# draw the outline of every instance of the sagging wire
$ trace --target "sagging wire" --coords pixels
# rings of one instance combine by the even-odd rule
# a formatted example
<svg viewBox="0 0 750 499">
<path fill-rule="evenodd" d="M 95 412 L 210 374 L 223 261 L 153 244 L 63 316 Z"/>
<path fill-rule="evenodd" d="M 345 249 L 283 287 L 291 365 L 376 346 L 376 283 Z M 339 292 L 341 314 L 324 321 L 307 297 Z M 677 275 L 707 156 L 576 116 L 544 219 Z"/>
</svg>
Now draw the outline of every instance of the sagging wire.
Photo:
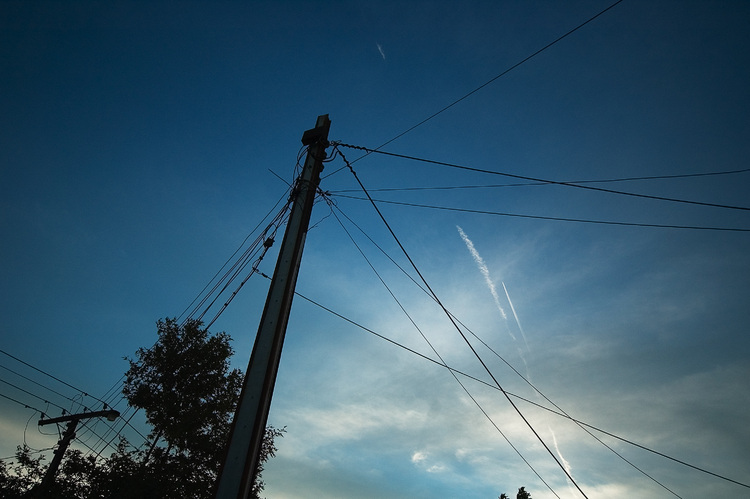
<svg viewBox="0 0 750 499">
<path fill-rule="evenodd" d="M 439 360 L 441 364 L 447 366 L 447 364 L 445 360 L 405 308 L 401 302 L 396 296 L 350 233 L 333 209 L 340 210 L 333 201 L 325 197 L 332 214 L 371 269 L 386 289 L 398 306 Z M 453 370 L 448 369 L 454 379 L 491 424 L 500 434 L 521 459 L 548 489 L 559 499 L 560 497 L 520 451 L 511 441 L 507 435 L 503 432 L 479 402 L 471 393 Z"/>
<path fill-rule="evenodd" d="M 453 318 L 449 311 L 444 306 L 398 238 L 393 230 L 362 183 L 343 153 L 339 151 L 339 153 L 357 182 L 391 235 L 423 283 L 459 334 L 487 373 L 503 394 L 512 407 L 570 481 L 583 496 L 584 498 L 588 499 L 588 497 L 565 467 L 523 414 L 502 386 Z M 338 143 L 334 146 L 338 149 Z"/>
</svg>

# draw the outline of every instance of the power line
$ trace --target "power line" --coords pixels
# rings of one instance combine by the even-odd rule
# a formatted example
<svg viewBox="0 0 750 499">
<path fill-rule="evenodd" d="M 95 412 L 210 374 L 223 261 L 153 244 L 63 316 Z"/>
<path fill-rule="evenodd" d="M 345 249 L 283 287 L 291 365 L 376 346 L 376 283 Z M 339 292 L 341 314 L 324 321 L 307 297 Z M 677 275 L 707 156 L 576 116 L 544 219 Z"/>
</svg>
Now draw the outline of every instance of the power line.
<svg viewBox="0 0 750 499">
<path fill-rule="evenodd" d="M 735 210 L 750 211 L 750 207 L 738 206 L 687 200 L 620 191 L 576 183 L 557 181 L 501 172 L 490 170 L 477 168 L 445 162 L 367 148 L 362 146 L 357 146 L 336 142 L 334 145 L 346 147 L 384 155 L 394 157 L 420 162 L 480 173 L 495 175 L 542 183 L 571 187 L 620 195 L 672 202 L 711 207 Z"/>
<path fill-rule="evenodd" d="M 451 207 L 394 201 L 378 199 L 373 199 L 374 202 L 388 204 L 439 210 L 488 215 L 532 219 L 608 225 L 675 229 L 696 230 L 716 231 L 739 232 L 750 232 L 750 229 L 743 228 L 704 226 L 695 226 L 668 224 L 658 224 L 612 221 L 559 217 L 523 214 Z M 340 194 L 336 196 L 357 200 L 369 201 L 367 198 Z"/>
<path fill-rule="evenodd" d="M 104 401 L 96 397 L 91 395 L 84 391 L 72 385 L 49 373 L 41 369 L 36 367 L 25 361 L 1 349 L 0 348 L 0 353 L 1 353 L 35 370 L 40 373 L 45 375 L 82 394 L 100 402 L 106 405 Z"/>
<path fill-rule="evenodd" d="M 12 387 L 24 393 L 40 400 L 47 404 L 52 405 L 60 409 L 65 413 L 66 409 L 59 405 L 33 393 L 10 382 L 0 379 L 0 383 L 3 383 Z"/>
<path fill-rule="evenodd" d="M 530 55 L 519 61 L 481 85 L 472 90 L 406 130 L 398 134 L 375 149 L 366 151 L 366 154 L 353 160 L 351 164 L 355 163 L 372 152 L 376 151 L 405 135 L 456 105 L 494 82 L 541 53 L 596 19 L 623 1 L 624 0 L 618 0 L 585 21 L 554 40 Z"/>
<path fill-rule="evenodd" d="M 382 277 L 338 217 L 333 209 L 333 203 L 328 203 L 332 213 L 342 228 L 356 248 L 399 307 L 409 320 L 433 352 L 444 365 L 446 362 L 426 336 Z M 557 498 L 561 497 L 554 490 L 517 448 L 499 427 L 486 411 L 483 407 L 454 372 L 449 370 L 450 374 L 491 424 L 500 434 L 510 446 L 531 470 Z"/>
<path fill-rule="evenodd" d="M 221 272 L 232 260 L 242 248 L 250 237 L 250 236 L 256 232 L 261 225 L 284 199 L 289 197 L 289 190 L 287 190 L 278 200 L 274 206 L 269 211 L 248 234 L 239 246 L 235 251 L 209 281 L 199 293 L 196 297 L 180 315 L 178 319 L 185 315 L 197 300 L 204 294 L 206 290 L 219 275 Z M 205 298 L 193 311 L 191 315 L 195 313 L 197 309 L 205 302 Z M 250 247 L 252 248 L 257 243 L 257 239 Z M 216 288 L 214 286 L 212 293 Z"/>
<path fill-rule="evenodd" d="M 0 392 L 0 397 L 1 397 L 8 400 L 13 402 L 27 409 L 31 409 L 43 415 L 45 415 L 44 411 L 42 411 L 34 407 L 27 404 L 16 399 L 1 393 Z"/>
<path fill-rule="evenodd" d="M 457 377 L 453 369 L 447 366 L 445 361 L 402 305 L 369 260 L 337 215 L 333 212 L 334 208 L 349 220 L 363 234 L 403 273 L 422 291 L 430 298 L 433 297 L 400 266 L 360 227 L 345 214 L 338 205 L 326 199 L 335 217 L 351 241 L 402 310 L 440 361 L 439 364 L 447 368 L 462 388 L 485 416 L 521 458 L 545 485 L 557 496 L 555 492 L 516 448 L 490 417 L 461 381 Z M 543 393 L 504 358 L 461 321 L 451 314 L 456 321 L 498 358 L 502 361 L 541 396 L 561 412 L 568 419 L 573 420 L 568 413 L 550 399 Z M 681 499 L 681 497 L 658 480 L 626 458 L 595 435 L 587 428 L 576 422 L 579 427 L 611 452 L 640 473 L 673 495 Z"/>
<path fill-rule="evenodd" d="M 613 433 L 572 417 L 565 413 L 550 408 L 526 398 L 508 391 L 508 395 L 516 399 L 527 403 L 546 411 L 569 420 L 620 441 L 687 467 L 749 489 L 750 485 L 708 470 L 650 448 L 646 446 L 625 438 Z M 445 364 L 406 346 L 351 319 L 302 294 L 295 291 L 295 295 L 354 326 L 421 358 L 495 390 L 502 390 L 493 384 Z M 267 279 L 272 279 L 267 274 L 259 273 Z"/>
<path fill-rule="evenodd" d="M 501 391 L 519 416 L 524 422 L 571 482 L 582 495 L 587 499 L 587 496 L 574 479 L 563 464 L 559 460 L 515 404 L 502 387 L 489 368 L 458 326 L 448 311 L 431 288 L 422 274 L 375 203 L 372 199 L 350 164 L 342 153 L 340 153 L 344 161 L 357 182 L 360 186 L 378 215 L 410 264 L 435 300 L 484 369 Z"/>
<path fill-rule="evenodd" d="M 6 366 L 0 365 L 0 369 L 1 368 L 8 371 L 17 376 L 29 382 L 53 393 L 75 404 L 77 403 L 81 405 L 85 410 L 89 410 L 87 407 L 74 399 L 60 392 L 46 386 Z"/>
<path fill-rule="evenodd" d="M 650 176 L 630 177 L 606 179 L 586 180 L 577 180 L 565 181 L 565 183 L 574 184 L 597 183 L 610 183 L 636 181 L 687 178 L 736 174 L 750 172 L 750 168 L 746 169 L 734 170 L 715 172 L 706 172 L 700 173 Z M 391 192 L 414 191 L 441 190 L 452 190 L 494 188 L 550 185 L 550 182 L 518 182 L 520 183 L 498 184 L 463 185 L 453 186 L 431 186 L 369 189 L 369 192 Z M 333 194 L 356 192 L 360 192 L 360 189 L 339 189 L 326 192 Z"/>
</svg>

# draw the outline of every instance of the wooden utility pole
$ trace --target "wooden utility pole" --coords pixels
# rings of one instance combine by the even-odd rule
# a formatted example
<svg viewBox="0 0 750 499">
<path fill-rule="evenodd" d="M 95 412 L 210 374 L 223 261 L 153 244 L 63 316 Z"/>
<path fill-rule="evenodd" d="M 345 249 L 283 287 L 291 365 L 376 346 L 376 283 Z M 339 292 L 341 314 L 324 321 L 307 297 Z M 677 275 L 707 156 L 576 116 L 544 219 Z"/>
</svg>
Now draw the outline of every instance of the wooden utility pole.
<svg viewBox="0 0 750 499">
<path fill-rule="evenodd" d="M 217 484 L 215 498 L 220 499 L 245 499 L 249 497 L 258 463 L 283 344 L 305 240 L 314 201 L 326 153 L 330 123 L 328 115 L 318 116 L 316 127 L 303 133 L 302 144 L 308 146 L 308 152 L 304 167 L 292 190 L 293 204 L 264 309 L 245 376 L 238 406 L 232 423 L 226 455 Z"/>
<path fill-rule="evenodd" d="M 75 437 L 75 432 L 78 422 L 83 419 L 88 419 L 98 417 L 104 417 L 113 422 L 120 414 L 117 410 L 105 410 L 104 411 L 88 412 L 48 419 L 41 419 L 38 423 L 39 426 L 67 422 L 68 424 L 59 444 L 58 448 L 54 451 L 54 456 L 41 483 L 33 492 L 32 497 L 36 499 L 44 498 L 48 496 L 50 487 L 53 484 L 56 473 L 61 463 L 64 454 L 71 442 Z"/>
</svg>

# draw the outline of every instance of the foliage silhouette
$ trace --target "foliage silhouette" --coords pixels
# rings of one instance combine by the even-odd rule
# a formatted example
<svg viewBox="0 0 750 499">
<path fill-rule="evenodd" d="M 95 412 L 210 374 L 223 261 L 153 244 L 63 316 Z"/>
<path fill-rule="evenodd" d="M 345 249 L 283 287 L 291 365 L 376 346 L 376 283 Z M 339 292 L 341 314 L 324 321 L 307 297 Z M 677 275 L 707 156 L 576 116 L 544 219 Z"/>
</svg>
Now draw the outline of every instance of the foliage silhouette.
<svg viewBox="0 0 750 499">
<path fill-rule="evenodd" d="M 123 391 L 129 405 L 143 410 L 150 426 L 149 445 L 143 450 L 134 450 L 125 439 L 121 439 L 116 451 L 106 458 L 97 459 L 73 449 L 68 450 L 47 497 L 57 499 L 105 499 L 210 498 L 219 472 L 234 410 L 238 400 L 242 382 L 242 372 L 230 368 L 229 360 L 233 352 L 230 344 L 231 338 L 225 333 L 210 334 L 200 321 L 189 320 L 179 325 L 175 318 L 157 321 L 158 338 L 152 348 L 139 348 L 134 359 L 125 358 L 129 364 Z M 33 496 L 35 486 L 39 484 L 46 470 L 43 456 L 34 457 L 31 448 L 18 446 L 15 464 L 0 463 L 0 498 L 15 499 Z M 251 497 L 259 498 L 264 486 L 261 474 L 264 463 L 276 453 L 274 439 L 283 435 L 286 430 L 267 427 Z"/>
</svg>

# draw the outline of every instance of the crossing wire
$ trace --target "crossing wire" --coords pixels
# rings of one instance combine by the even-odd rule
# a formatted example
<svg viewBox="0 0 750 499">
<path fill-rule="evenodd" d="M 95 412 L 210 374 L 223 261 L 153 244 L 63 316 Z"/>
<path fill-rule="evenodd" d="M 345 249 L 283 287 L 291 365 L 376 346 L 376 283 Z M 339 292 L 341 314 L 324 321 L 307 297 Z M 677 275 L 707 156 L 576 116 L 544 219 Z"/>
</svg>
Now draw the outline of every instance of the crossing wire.
<svg viewBox="0 0 750 499">
<path fill-rule="evenodd" d="M 509 217 L 544 220 L 609 225 L 637 227 L 643 227 L 711 231 L 736 232 L 750 232 L 748 228 L 704 226 L 697 226 L 666 224 L 660 224 L 629 222 L 572 218 L 559 217 L 502 212 L 441 206 L 377 199 L 372 200 L 379 203 L 447 211 Z M 339 194 L 338 197 L 342 197 L 365 201 L 370 199 L 354 196 Z"/>
<path fill-rule="evenodd" d="M 1 397 L 17 404 L 27 409 L 31 409 L 35 411 L 40 413 L 43 417 L 45 414 L 45 412 L 38 409 L 32 406 L 18 400 L 14 398 L 1 393 L 0 392 L 0 397 Z"/>
<path fill-rule="evenodd" d="M 584 498 L 588 499 L 588 497 L 565 467 L 556 456 L 516 405 L 507 394 L 484 361 L 439 299 L 426 280 L 416 265 L 375 203 L 372 199 L 354 170 L 343 154 L 339 151 L 343 160 L 368 199 L 383 223 L 420 279 L 433 297 L 481 365 L 501 391 L 519 416 L 529 428 L 542 445 L 575 487 L 582 494 Z"/>
<path fill-rule="evenodd" d="M 335 212 L 332 203 L 328 203 L 333 215 L 356 248 L 399 307 L 443 365 L 447 363 L 407 311 L 399 299 L 398 299 L 360 247 Z M 510 446 L 531 470 L 558 499 L 561 498 L 555 491 L 524 456 L 499 427 L 475 397 L 471 393 L 455 372 L 449 370 L 451 375 L 467 395 L 479 409 L 485 417 L 490 423 L 500 434 Z"/>
<path fill-rule="evenodd" d="M 51 392 L 75 404 L 77 403 L 81 405 L 85 410 L 90 410 L 89 408 L 72 398 L 60 392 L 38 382 L 12 369 L 2 365 L 0 365 L 0 369 L 1 368 L 33 384 Z"/>
<path fill-rule="evenodd" d="M 524 381 L 535 391 L 568 419 L 574 422 L 584 431 L 615 455 L 643 475 L 673 495 L 681 499 L 679 495 L 658 480 L 636 465 L 603 441 L 582 424 L 578 423 L 565 411 L 543 393 L 511 364 L 460 320 L 455 315 L 451 314 L 456 321 L 491 352 L 504 363 L 518 376 Z M 447 368 L 459 384 L 484 414 L 491 423 L 532 470 L 553 493 L 557 495 L 513 445 L 484 410 L 464 385 L 457 377 L 453 369 L 447 366 L 444 360 L 425 336 L 421 330 L 414 322 L 377 271 L 337 215 L 333 214 L 349 238 L 394 299 L 439 359 L 439 364 Z M 360 227 L 355 223 L 342 211 L 340 207 L 331 201 L 327 202 L 332 210 L 336 210 L 356 227 L 363 234 L 403 273 L 422 291 L 429 297 L 433 297 L 417 282 L 399 265 Z"/>
<path fill-rule="evenodd" d="M 542 183 L 576 188 L 627 196 L 672 202 L 727 209 L 745 211 L 750 211 L 750 207 L 738 206 L 679 199 L 673 198 L 621 191 L 576 183 L 550 180 L 515 174 L 471 167 L 452 163 L 418 157 L 373 149 L 362 146 L 358 146 L 347 144 L 340 142 L 335 142 L 334 145 L 355 149 L 367 151 L 371 153 L 375 153 L 420 162 L 480 173 L 495 175 L 524 180 Z"/>
<path fill-rule="evenodd" d="M 91 395 L 84 391 L 72 385 L 49 373 L 28 363 L 13 355 L 9 353 L 4 350 L 0 349 L 0 353 L 1 353 L 45 375 L 82 394 L 106 405 L 104 401 L 96 397 Z"/>
<path fill-rule="evenodd" d="M 750 168 L 745 169 L 687 174 L 630 177 L 605 179 L 575 180 L 565 181 L 565 183 L 575 184 L 598 183 L 611 183 L 637 181 L 652 180 L 658 180 L 728 175 L 750 172 Z M 414 191 L 439 190 L 454 190 L 511 187 L 551 185 L 549 182 L 518 182 L 520 183 L 504 184 L 459 185 L 457 186 L 434 186 L 369 189 L 369 192 L 391 192 Z M 356 192 L 360 192 L 360 189 L 340 189 L 338 190 L 331 190 L 326 192 L 334 194 Z"/>
<path fill-rule="evenodd" d="M 425 118 L 416 124 L 398 134 L 385 142 L 373 150 L 378 150 L 393 142 L 436 117 L 494 82 L 543 52 L 593 21 L 622 2 L 624 0 L 618 0 L 588 19 L 547 44 L 530 55 L 519 61 L 484 83 Z M 369 155 L 372 151 L 368 151 L 364 155 L 354 159 L 350 162 L 353 164 Z M 326 176 L 330 176 L 346 168 L 347 167 L 343 167 Z"/>
<path fill-rule="evenodd" d="M 506 391 L 509 396 L 576 423 L 615 439 L 661 457 L 695 470 L 735 484 L 750 489 L 750 484 L 744 483 L 679 459 L 620 436 L 616 434 L 580 420 L 511 392 Z M 390 338 L 367 327 L 302 294 L 295 291 L 295 295 L 350 324 L 423 359 L 439 366 L 450 370 L 460 375 L 498 391 L 502 390 L 493 384 L 445 364 L 395 341 Z M 259 273 L 267 279 L 272 279 L 267 274 Z"/>
<path fill-rule="evenodd" d="M 567 419 L 581 427 L 585 427 L 687 467 L 749 489 L 750 485 L 694 465 L 619 436 L 615 434 L 574 418 L 569 415 L 540 391 L 503 358 L 483 341 L 459 320 L 455 317 L 453 318 L 512 369 L 546 400 L 555 406 L 558 411 L 549 408 L 520 396 L 507 392 L 511 396 Z M 378 337 L 429 361 L 469 378 L 505 393 L 503 389 L 473 376 L 469 375 L 402 345 L 320 304 L 309 298 L 297 293 L 300 297 L 330 313 Z M 591 436 L 637 470 L 675 496 L 680 497 L 673 491 L 622 456 L 613 449 L 593 435 Z M 418 283 L 374 241 L 343 212 L 341 213 L 351 222 L 410 279 L 426 293 L 431 294 Z M 714 229 L 718 230 L 734 230 L 747 231 L 747 229 Z M 736 170 L 728 173 L 740 173 L 747 170 Z M 700 227 L 683 227 L 678 226 L 674 228 L 702 228 Z M 482 213 L 499 214 L 500 213 L 484 212 Z M 324 195 L 331 194 L 327 190 Z M 461 211 L 475 211 L 473 210 L 457 210 Z M 346 158 L 341 154 L 345 162 Z M 437 209 L 447 209 L 441 207 Z"/>
</svg>

